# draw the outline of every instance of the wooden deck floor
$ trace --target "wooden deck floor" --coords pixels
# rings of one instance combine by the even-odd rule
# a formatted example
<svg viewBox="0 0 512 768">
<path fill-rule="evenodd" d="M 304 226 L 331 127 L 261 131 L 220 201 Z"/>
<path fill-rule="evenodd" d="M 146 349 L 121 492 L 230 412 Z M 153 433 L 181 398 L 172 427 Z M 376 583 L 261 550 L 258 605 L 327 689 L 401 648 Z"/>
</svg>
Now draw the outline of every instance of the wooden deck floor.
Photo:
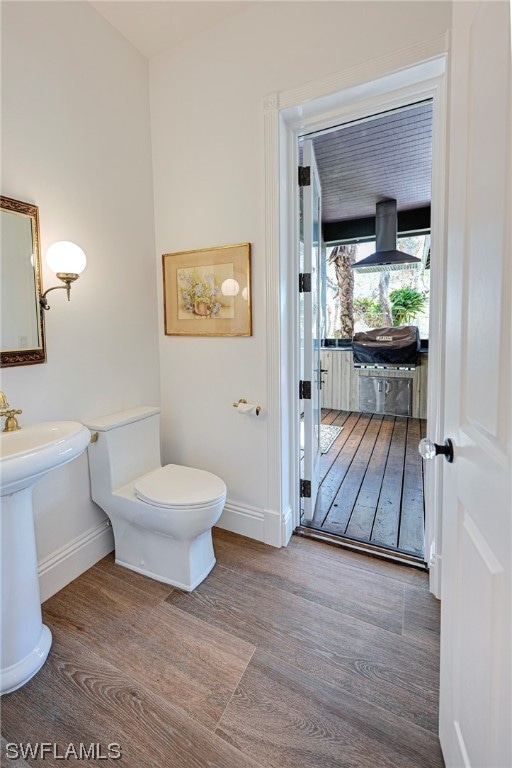
<svg viewBox="0 0 512 768">
<path fill-rule="evenodd" d="M 425 436 L 426 420 L 347 411 L 322 410 L 322 423 L 343 426 L 342 431 L 327 453 L 321 455 L 321 483 L 314 517 L 310 527 L 421 558 L 424 553 L 424 495 L 423 464 L 417 449 L 419 440 Z"/>
</svg>

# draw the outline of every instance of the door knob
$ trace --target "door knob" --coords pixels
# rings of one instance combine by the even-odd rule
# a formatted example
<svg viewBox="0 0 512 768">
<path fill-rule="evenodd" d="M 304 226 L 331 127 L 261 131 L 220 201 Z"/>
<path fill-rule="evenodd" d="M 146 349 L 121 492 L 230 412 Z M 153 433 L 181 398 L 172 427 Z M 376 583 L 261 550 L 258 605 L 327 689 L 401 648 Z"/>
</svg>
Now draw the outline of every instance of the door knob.
<svg viewBox="0 0 512 768">
<path fill-rule="evenodd" d="M 453 444 L 451 439 L 447 439 L 443 445 L 436 444 L 427 438 L 423 438 L 419 443 L 418 450 L 423 459 L 430 460 L 434 458 L 439 454 L 444 455 L 447 462 L 452 463 L 454 459 Z"/>
</svg>

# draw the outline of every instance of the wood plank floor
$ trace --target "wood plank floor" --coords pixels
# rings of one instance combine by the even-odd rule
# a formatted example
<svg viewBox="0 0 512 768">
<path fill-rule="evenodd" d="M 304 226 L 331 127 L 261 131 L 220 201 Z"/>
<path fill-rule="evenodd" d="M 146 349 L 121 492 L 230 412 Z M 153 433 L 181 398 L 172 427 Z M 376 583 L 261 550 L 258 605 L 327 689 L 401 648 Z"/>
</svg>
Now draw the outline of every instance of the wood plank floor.
<svg viewBox="0 0 512 768">
<path fill-rule="evenodd" d="M 328 452 L 321 456 L 320 469 L 320 485 L 314 517 L 309 527 L 422 558 L 424 551 L 424 486 L 422 461 L 417 449 L 419 440 L 425 435 L 426 420 L 395 416 L 331 410 L 322 410 L 322 423 L 344 427 Z"/>
<path fill-rule="evenodd" d="M 217 529 L 213 534 L 218 565 L 194 593 L 186 593 L 120 568 L 109 555 L 44 604 L 43 613 L 54 639 L 49 658 L 38 674 L 24 687 L 2 698 L 2 734 L 6 742 L 56 742 L 62 754 L 70 743 L 119 743 L 122 753 L 119 765 L 156 768 L 436 768 L 444 766 L 437 736 L 439 655 L 439 605 L 428 591 L 427 576 L 420 571 L 298 537 L 281 550 Z M 46 754 L 45 766 L 62 765 L 62 759 Z M 89 765 L 105 765 L 105 760 L 88 760 Z"/>
</svg>

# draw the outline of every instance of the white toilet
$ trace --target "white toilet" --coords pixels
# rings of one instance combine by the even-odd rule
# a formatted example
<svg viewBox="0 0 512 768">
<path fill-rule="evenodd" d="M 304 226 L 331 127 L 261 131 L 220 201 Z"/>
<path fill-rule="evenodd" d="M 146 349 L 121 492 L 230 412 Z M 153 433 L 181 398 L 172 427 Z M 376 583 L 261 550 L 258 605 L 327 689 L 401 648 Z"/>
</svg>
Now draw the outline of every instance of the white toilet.
<svg viewBox="0 0 512 768">
<path fill-rule="evenodd" d="M 162 467 L 160 453 L 159 408 L 143 406 L 98 418 L 85 424 L 94 433 L 88 449 L 92 497 L 110 518 L 114 534 L 116 563 L 152 578 L 189 591 L 195 589 L 207 576 L 215 564 L 211 530 L 220 517 L 226 500 L 226 485 L 219 477 L 206 471 L 173 464 Z"/>
</svg>

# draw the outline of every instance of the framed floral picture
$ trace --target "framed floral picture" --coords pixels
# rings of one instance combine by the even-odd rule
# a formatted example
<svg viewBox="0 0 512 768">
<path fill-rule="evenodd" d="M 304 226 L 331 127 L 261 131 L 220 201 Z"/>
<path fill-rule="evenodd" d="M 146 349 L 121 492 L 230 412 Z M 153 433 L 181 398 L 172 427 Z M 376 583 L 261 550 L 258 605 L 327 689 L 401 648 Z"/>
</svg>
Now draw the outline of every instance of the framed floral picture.
<svg viewBox="0 0 512 768">
<path fill-rule="evenodd" d="M 251 318 L 250 254 L 250 243 L 237 244 L 175 253 L 163 254 L 164 328 L 166 335 L 222 336 L 248 336 L 252 335 Z"/>
</svg>

